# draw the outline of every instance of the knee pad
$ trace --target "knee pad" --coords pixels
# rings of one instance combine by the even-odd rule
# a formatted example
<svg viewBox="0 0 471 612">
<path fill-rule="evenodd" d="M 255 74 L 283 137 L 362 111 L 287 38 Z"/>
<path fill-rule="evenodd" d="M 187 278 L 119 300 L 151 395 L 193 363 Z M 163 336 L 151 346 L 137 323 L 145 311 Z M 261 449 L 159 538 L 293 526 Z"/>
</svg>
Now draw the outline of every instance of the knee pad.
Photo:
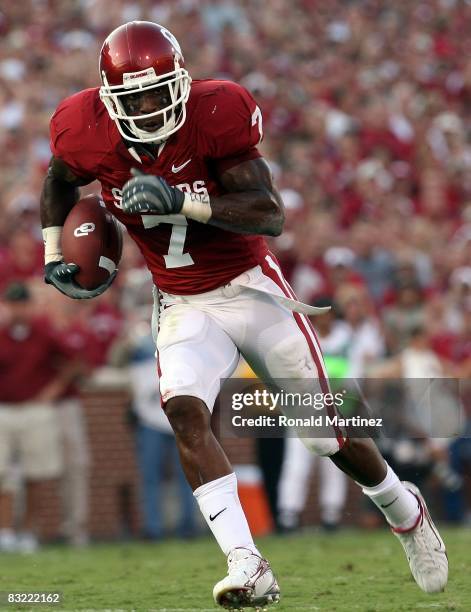
<svg viewBox="0 0 471 612">
<path fill-rule="evenodd" d="M 199 393 L 195 390 L 199 387 L 198 375 L 194 368 L 183 361 L 166 364 L 160 379 L 160 390 L 163 403 L 171 397 L 185 395 L 190 395 L 199 397 Z"/>
<path fill-rule="evenodd" d="M 266 351 L 265 361 L 266 367 L 272 378 L 289 379 L 317 378 L 317 371 L 311 355 L 305 341 L 304 337 L 300 334 L 294 335 L 291 332 L 280 339 L 280 331 L 271 327 L 268 331 L 271 338 L 270 348 Z"/>
<path fill-rule="evenodd" d="M 341 448 L 339 442 L 336 438 L 299 438 L 306 448 L 311 452 L 317 455 L 322 456 L 330 456 L 338 452 Z"/>
</svg>

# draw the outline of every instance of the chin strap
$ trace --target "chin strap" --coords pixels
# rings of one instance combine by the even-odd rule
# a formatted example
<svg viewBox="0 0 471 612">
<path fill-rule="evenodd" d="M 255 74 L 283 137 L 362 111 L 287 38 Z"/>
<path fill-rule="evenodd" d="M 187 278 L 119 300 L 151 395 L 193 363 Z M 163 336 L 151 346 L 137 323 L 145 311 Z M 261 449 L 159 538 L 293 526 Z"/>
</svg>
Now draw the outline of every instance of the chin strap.
<svg viewBox="0 0 471 612">
<path fill-rule="evenodd" d="M 159 145 L 150 144 L 136 143 L 129 141 L 124 138 L 123 137 L 123 141 L 131 156 L 135 159 L 141 164 L 146 158 L 153 162 L 156 158 L 160 152 L 159 149 Z"/>
<path fill-rule="evenodd" d="M 129 146 L 128 151 L 132 157 L 138 161 L 140 163 L 142 163 L 142 161 L 135 149 L 134 147 L 130 147 Z"/>
</svg>

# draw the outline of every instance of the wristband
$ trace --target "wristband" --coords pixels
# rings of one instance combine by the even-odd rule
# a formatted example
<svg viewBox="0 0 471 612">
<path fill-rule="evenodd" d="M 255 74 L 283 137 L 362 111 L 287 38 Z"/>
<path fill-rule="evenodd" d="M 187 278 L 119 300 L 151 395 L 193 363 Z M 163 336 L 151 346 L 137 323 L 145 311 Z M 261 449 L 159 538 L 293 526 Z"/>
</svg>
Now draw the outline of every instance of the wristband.
<svg viewBox="0 0 471 612">
<path fill-rule="evenodd" d="M 42 230 L 45 253 L 45 265 L 54 261 L 58 261 L 63 259 L 61 245 L 61 236 L 63 228 L 62 226 L 54 226 L 45 228 Z"/>
<path fill-rule="evenodd" d="M 187 217 L 196 221 L 203 223 L 207 223 L 212 215 L 209 194 L 184 193 L 184 198 L 183 205 L 180 212 Z"/>
</svg>

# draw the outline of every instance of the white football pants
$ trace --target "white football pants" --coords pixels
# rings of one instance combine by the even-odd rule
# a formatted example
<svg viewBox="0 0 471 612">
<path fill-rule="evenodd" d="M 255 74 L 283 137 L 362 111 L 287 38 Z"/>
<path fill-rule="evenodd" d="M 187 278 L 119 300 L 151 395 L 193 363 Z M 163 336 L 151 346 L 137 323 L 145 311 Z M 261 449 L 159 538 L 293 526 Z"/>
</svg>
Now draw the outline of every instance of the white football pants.
<svg viewBox="0 0 471 612">
<path fill-rule="evenodd" d="M 317 379 L 324 394 L 330 391 L 320 348 L 314 331 L 306 315 L 291 310 L 287 300 L 296 300 L 295 295 L 285 280 L 275 259 L 269 254 L 262 265 L 248 270 L 226 285 L 210 292 L 187 296 L 179 296 L 159 292 L 153 316 L 153 329 L 156 336 L 161 397 L 164 403 L 174 396 L 192 396 L 202 399 L 211 412 L 220 389 L 221 379 L 230 377 L 235 370 L 241 354 L 259 377 L 268 384 L 274 379 Z M 344 443 L 344 436 L 338 428 L 332 427 L 332 437 L 301 439 L 311 451 L 321 455 L 335 454 Z"/>
</svg>

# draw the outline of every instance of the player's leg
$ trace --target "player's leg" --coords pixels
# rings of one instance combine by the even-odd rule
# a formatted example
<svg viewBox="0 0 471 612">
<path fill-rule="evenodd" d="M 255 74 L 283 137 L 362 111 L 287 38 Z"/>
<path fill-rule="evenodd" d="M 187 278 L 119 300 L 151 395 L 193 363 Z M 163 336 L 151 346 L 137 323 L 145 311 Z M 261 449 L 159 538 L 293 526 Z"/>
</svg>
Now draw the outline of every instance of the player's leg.
<svg viewBox="0 0 471 612">
<path fill-rule="evenodd" d="M 413 576 L 424 591 L 433 592 L 443 589 L 446 583 L 448 567 L 444 545 L 431 520 L 422 497 L 412 484 L 400 482 L 397 476 L 384 460 L 372 439 L 347 439 L 338 428 L 334 428 L 335 438 L 302 438 L 303 443 L 316 454 L 329 456 L 339 468 L 354 479 L 382 512 L 405 548 Z M 321 389 L 325 392 L 329 390 L 326 371 L 314 329 L 305 315 L 291 312 L 279 307 L 274 301 L 270 304 L 266 296 L 257 297 L 260 306 L 253 305 L 252 327 L 246 335 L 247 340 L 240 350 L 267 381 L 278 378 L 294 379 L 317 375 Z M 294 299 L 295 295 L 285 280 L 276 262 L 269 255 L 261 269 L 265 278 L 253 281 L 264 289 Z"/>
<path fill-rule="evenodd" d="M 211 413 L 206 403 L 197 397 L 189 395 L 182 395 L 174 397 L 167 401 L 164 410 L 172 426 L 174 432 L 182 467 L 188 482 L 194 492 L 200 486 L 228 475 L 233 471 L 225 453 L 211 430 Z"/>
<path fill-rule="evenodd" d="M 422 590 L 432 593 L 444 590 L 448 577 L 448 561 L 445 546 L 430 516 L 424 499 L 419 490 L 413 483 L 401 482 L 390 466 L 385 462 L 372 439 L 353 439 L 349 438 L 339 451 L 330 456 L 333 462 L 360 485 L 364 494 L 368 496 L 384 515 L 393 532 L 399 539 L 405 551 L 413 577 Z"/>
<path fill-rule="evenodd" d="M 173 428 L 182 466 L 203 515 L 222 550 L 228 556 L 229 574 L 215 586 L 213 593 L 216 602 L 226 606 L 247 605 L 263 605 L 278 597 L 278 587 L 267 561 L 261 557 L 255 545 L 245 516 L 238 497 L 236 476 L 226 456 L 210 427 L 211 413 L 220 388 L 220 380 L 230 376 L 238 363 L 239 352 L 232 340 L 208 314 L 188 304 L 175 304 L 165 309 L 160 316 L 157 342 L 159 365 L 161 373 L 160 386 L 166 414 Z"/>
<path fill-rule="evenodd" d="M 398 478 L 382 457 L 373 440 L 369 439 L 349 438 L 341 449 L 330 457 L 337 466 L 361 485 L 363 491 L 375 504 L 385 516 L 389 524 L 395 528 L 407 529 L 415 525 L 419 516 L 419 507 L 416 499 Z"/>
<path fill-rule="evenodd" d="M 258 554 L 238 497 L 236 477 L 225 453 L 211 430 L 210 423 L 211 414 L 205 402 L 198 398 L 187 395 L 174 397 L 168 401 L 165 410 L 174 431 L 182 466 L 200 509 L 208 525 L 225 555 L 239 546 Z"/>
<path fill-rule="evenodd" d="M 162 402 L 165 411 L 174 431 L 182 466 L 188 481 L 193 490 L 204 484 L 232 473 L 232 469 L 226 456 L 211 430 L 210 422 L 212 409 L 220 388 L 220 379 L 231 375 L 237 365 L 239 357 L 238 349 L 227 335 L 212 319 L 209 315 L 196 306 L 176 301 L 170 305 L 166 304 L 160 313 L 157 340 L 158 364 Z"/>
<path fill-rule="evenodd" d="M 172 436 L 171 444 L 169 447 L 169 454 L 171 458 L 172 467 L 174 468 L 179 494 L 180 511 L 177 526 L 177 533 L 179 537 L 186 538 L 190 538 L 196 535 L 198 530 L 196 523 L 196 506 L 193 494 L 181 465 L 175 441 Z"/>
</svg>

